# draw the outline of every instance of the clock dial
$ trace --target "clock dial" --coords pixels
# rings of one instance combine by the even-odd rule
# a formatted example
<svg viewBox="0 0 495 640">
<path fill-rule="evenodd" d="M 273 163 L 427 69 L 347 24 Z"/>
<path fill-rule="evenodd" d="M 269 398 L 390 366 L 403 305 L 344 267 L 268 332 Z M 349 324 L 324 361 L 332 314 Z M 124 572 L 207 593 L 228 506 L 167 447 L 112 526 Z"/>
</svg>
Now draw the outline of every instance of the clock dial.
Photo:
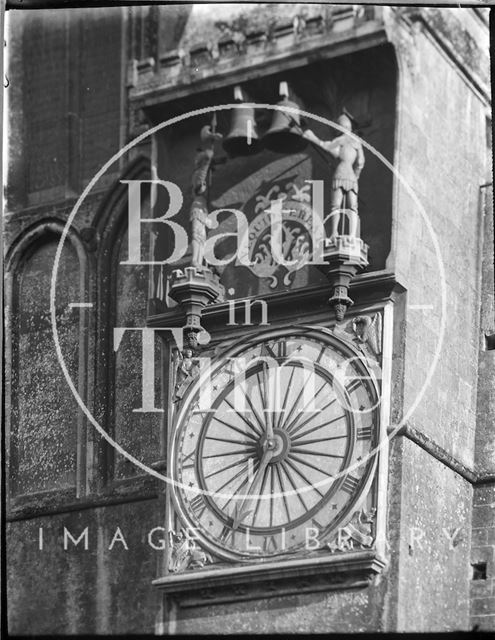
<svg viewBox="0 0 495 640">
<path fill-rule="evenodd" d="M 371 482 L 375 459 L 367 455 L 376 445 L 378 433 L 377 386 L 372 375 L 355 351 L 328 333 L 300 329 L 287 334 L 271 333 L 229 353 L 192 387 L 178 414 L 171 452 L 174 500 L 185 526 L 192 528 L 205 546 L 218 555 L 231 559 L 269 557 L 313 548 L 350 513 L 358 498 Z"/>
</svg>

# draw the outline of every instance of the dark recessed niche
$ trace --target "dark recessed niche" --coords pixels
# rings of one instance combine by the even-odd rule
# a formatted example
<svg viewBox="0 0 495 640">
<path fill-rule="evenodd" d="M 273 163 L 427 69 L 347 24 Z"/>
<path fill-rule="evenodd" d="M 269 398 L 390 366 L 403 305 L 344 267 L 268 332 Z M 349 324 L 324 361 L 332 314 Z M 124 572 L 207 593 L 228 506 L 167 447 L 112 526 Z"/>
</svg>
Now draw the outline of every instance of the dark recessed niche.
<svg viewBox="0 0 495 640">
<path fill-rule="evenodd" d="M 485 350 L 495 350 L 495 333 L 491 334 L 485 334 Z"/>
<path fill-rule="evenodd" d="M 225 87 L 222 77 L 205 81 L 197 91 L 191 90 L 169 102 L 147 108 L 147 116 L 153 124 L 178 115 L 187 117 L 157 133 L 157 175 L 178 185 L 184 195 L 183 205 L 174 220 L 190 233 L 189 214 L 192 202 L 191 175 L 198 147 L 201 128 L 211 122 L 212 114 L 200 111 L 216 106 L 216 129 L 228 139 L 233 131 L 241 137 L 247 122 L 232 110 L 221 106 L 233 103 L 235 85 L 241 85 L 243 96 L 256 105 L 250 127 L 260 141 L 258 153 L 229 158 L 221 143 L 217 148 L 219 163 L 215 165 L 209 197 L 211 209 L 224 210 L 220 218 L 221 230 L 215 233 L 232 233 L 216 244 L 216 257 L 227 261 L 237 252 L 232 232 L 233 218 L 229 211 L 240 209 L 253 229 L 260 214 L 260 203 L 270 195 L 269 201 L 295 184 L 299 190 L 307 181 L 319 181 L 323 184 L 325 214 L 331 197 L 331 186 L 335 163 L 310 145 L 298 151 L 279 153 L 268 144 L 266 138 L 278 113 L 266 107 L 278 104 L 280 83 L 287 82 L 292 100 L 306 113 L 307 125 L 323 140 L 333 139 L 337 132 L 329 123 L 336 120 L 344 109 L 351 114 L 359 125 L 359 134 L 370 147 L 379 151 L 389 162 L 393 163 L 396 102 L 396 64 L 394 50 L 386 44 L 347 56 L 309 61 L 301 58 L 300 65 L 258 73 L 249 78 L 230 76 L 231 84 Z M 365 149 L 365 165 L 359 183 L 359 209 L 362 239 L 369 245 L 369 272 L 385 269 L 391 245 L 393 187 L 394 175 L 375 154 Z M 237 298 L 260 297 L 278 291 L 324 285 L 324 275 L 312 265 L 288 274 L 284 266 L 275 273 L 266 265 L 267 276 L 260 277 L 250 269 L 232 260 L 222 267 L 222 285 L 235 290 Z M 173 238 L 163 224 L 155 242 L 155 258 L 161 261 L 172 254 Z M 165 189 L 158 189 L 156 210 L 166 210 L 168 205 Z M 258 238 L 255 234 L 252 246 L 253 252 Z M 164 278 L 172 267 L 166 266 Z M 264 246 L 262 234 L 259 244 Z"/>
<path fill-rule="evenodd" d="M 472 567 L 472 580 L 487 580 L 487 563 L 476 563 L 471 565 Z"/>
</svg>

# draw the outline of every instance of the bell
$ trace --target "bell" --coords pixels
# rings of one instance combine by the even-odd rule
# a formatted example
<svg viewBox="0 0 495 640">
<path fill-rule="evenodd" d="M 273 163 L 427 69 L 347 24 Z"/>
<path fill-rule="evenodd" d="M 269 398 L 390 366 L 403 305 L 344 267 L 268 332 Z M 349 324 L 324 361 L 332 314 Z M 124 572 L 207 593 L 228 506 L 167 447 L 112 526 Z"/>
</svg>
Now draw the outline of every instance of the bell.
<svg viewBox="0 0 495 640">
<path fill-rule="evenodd" d="M 302 136 L 303 132 L 300 123 L 300 116 L 298 112 L 292 111 L 286 111 L 282 109 L 275 109 L 271 125 L 269 129 L 263 137 L 263 143 L 265 147 L 275 152 L 287 154 L 296 153 L 301 151 L 307 146 L 307 140 Z M 289 94 L 287 82 L 281 82 L 279 92 L 281 99 L 277 106 L 298 109 L 298 105 L 289 99 Z"/>
<path fill-rule="evenodd" d="M 256 153 L 260 150 L 260 143 L 256 129 L 254 107 L 243 104 L 243 96 L 241 88 L 238 85 L 234 90 L 234 99 L 238 105 L 232 109 L 231 126 L 230 131 L 223 141 L 223 147 L 230 157 L 252 155 Z"/>
</svg>

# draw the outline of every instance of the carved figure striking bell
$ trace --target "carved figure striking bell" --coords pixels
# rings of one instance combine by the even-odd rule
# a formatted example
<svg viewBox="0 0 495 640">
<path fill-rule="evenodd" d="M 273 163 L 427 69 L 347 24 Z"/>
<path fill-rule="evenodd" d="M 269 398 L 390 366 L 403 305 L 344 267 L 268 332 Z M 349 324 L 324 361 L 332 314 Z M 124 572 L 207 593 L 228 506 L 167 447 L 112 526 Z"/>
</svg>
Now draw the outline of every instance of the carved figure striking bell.
<svg viewBox="0 0 495 640">
<path fill-rule="evenodd" d="M 234 90 L 234 99 L 239 105 L 232 109 L 231 126 L 230 131 L 223 141 L 223 147 L 230 157 L 253 155 L 260 150 L 260 143 L 256 128 L 254 107 L 243 104 L 243 96 L 241 88 L 237 86 Z"/>
<path fill-rule="evenodd" d="M 273 151 L 287 154 L 301 152 L 307 145 L 307 140 L 302 136 L 303 132 L 300 123 L 300 114 L 296 111 L 281 109 L 274 110 L 271 126 L 263 137 L 263 143 L 265 147 Z M 287 82 L 281 82 L 279 91 L 281 99 L 276 106 L 283 107 L 287 107 L 291 109 L 298 109 L 298 105 L 289 99 L 289 94 Z"/>
</svg>

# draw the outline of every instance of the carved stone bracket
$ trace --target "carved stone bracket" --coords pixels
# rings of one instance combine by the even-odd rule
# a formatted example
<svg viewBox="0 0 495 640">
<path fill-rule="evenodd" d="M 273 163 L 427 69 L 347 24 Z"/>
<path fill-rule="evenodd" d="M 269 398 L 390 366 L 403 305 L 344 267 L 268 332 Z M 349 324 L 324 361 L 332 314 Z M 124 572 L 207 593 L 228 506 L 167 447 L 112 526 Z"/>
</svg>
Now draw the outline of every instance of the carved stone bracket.
<svg viewBox="0 0 495 640">
<path fill-rule="evenodd" d="M 352 299 L 348 296 L 348 292 L 352 278 L 360 271 L 364 270 L 368 265 L 368 246 L 357 236 L 340 235 L 325 239 L 324 258 L 326 264 L 317 267 L 324 273 L 332 287 L 332 295 L 329 300 L 329 304 L 334 308 L 337 321 L 342 322 L 347 308 L 353 304 Z"/>
<path fill-rule="evenodd" d="M 223 301 L 224 293 L 224 287 L 220 284 L 219 277 L 206 267 L 200 268 L 190 266 L 183 269 L 175 269 L 169 277 L 169 296 L 183 308 L 186 318 L 186 323 L 184 329 L 185 347 L 193 351 L 197 348 L 197 335 L 202 332 L 201 321 L 202 311 L 207 304 Z"/>
<path fill-rule="evenodd" d="M 193 357 L 193 350 L 190 348 L 184 348 L 183 352 L 178 354 L 176 365 L 176 372 L 175 383 L 174 400 L 178 401 L 181 399 L 189 385 L 196 379 L 200 372 L 199 359 Z"/>
<path fill-rule="evenodd" d="M 196 571 L 170 574 L 154 581 L 153 584 L 165 594 L 174 598 L 181 607 L 195 606 L 207 603 L 217 603 L 266 598 L 297 593 L 308 593 L 366 586 L 373 577 L 381 572 L 385 566 L 385 562 L 373 549 L 342 554 L 329 554 L 290 561 L 281 561 L 263 565 L 241 566 L 214 569 L 204 567 Z"/>
<path fill-rule="evenodd" d="M 209 555 L 198 547 L 194 540 L 190 539 L 181 529 L 178 533 L 170 532 L 170 539 L 168 565 L 168 570 L 174 574 L 196 569 L 200 569 L 213 561 Z"/>
<path fill-rule="evenodd" d="M 354 317 L 351 322 L 352 330 L 355 336 L 355 341 L 365 350 L 369 350 L 375 358 L 379 357 L 382 352 L 382 317 L 380 313 L 376 313 L 372 315 L 362 315 Z"/>
<path fill-rule="evenodd" d="M 372 534 L 373 526 L 373 522 L 376 512 L 375 508 L 369 511 L 362 510 L 355 512 L 349 523 L 344 527 L 338 530 L 335 539 L 328 543 L 327 546 L 331 552 L 344 552 L 359 549 L 368 549 L 373 545 L 374 539 Z"/>
</svg>

